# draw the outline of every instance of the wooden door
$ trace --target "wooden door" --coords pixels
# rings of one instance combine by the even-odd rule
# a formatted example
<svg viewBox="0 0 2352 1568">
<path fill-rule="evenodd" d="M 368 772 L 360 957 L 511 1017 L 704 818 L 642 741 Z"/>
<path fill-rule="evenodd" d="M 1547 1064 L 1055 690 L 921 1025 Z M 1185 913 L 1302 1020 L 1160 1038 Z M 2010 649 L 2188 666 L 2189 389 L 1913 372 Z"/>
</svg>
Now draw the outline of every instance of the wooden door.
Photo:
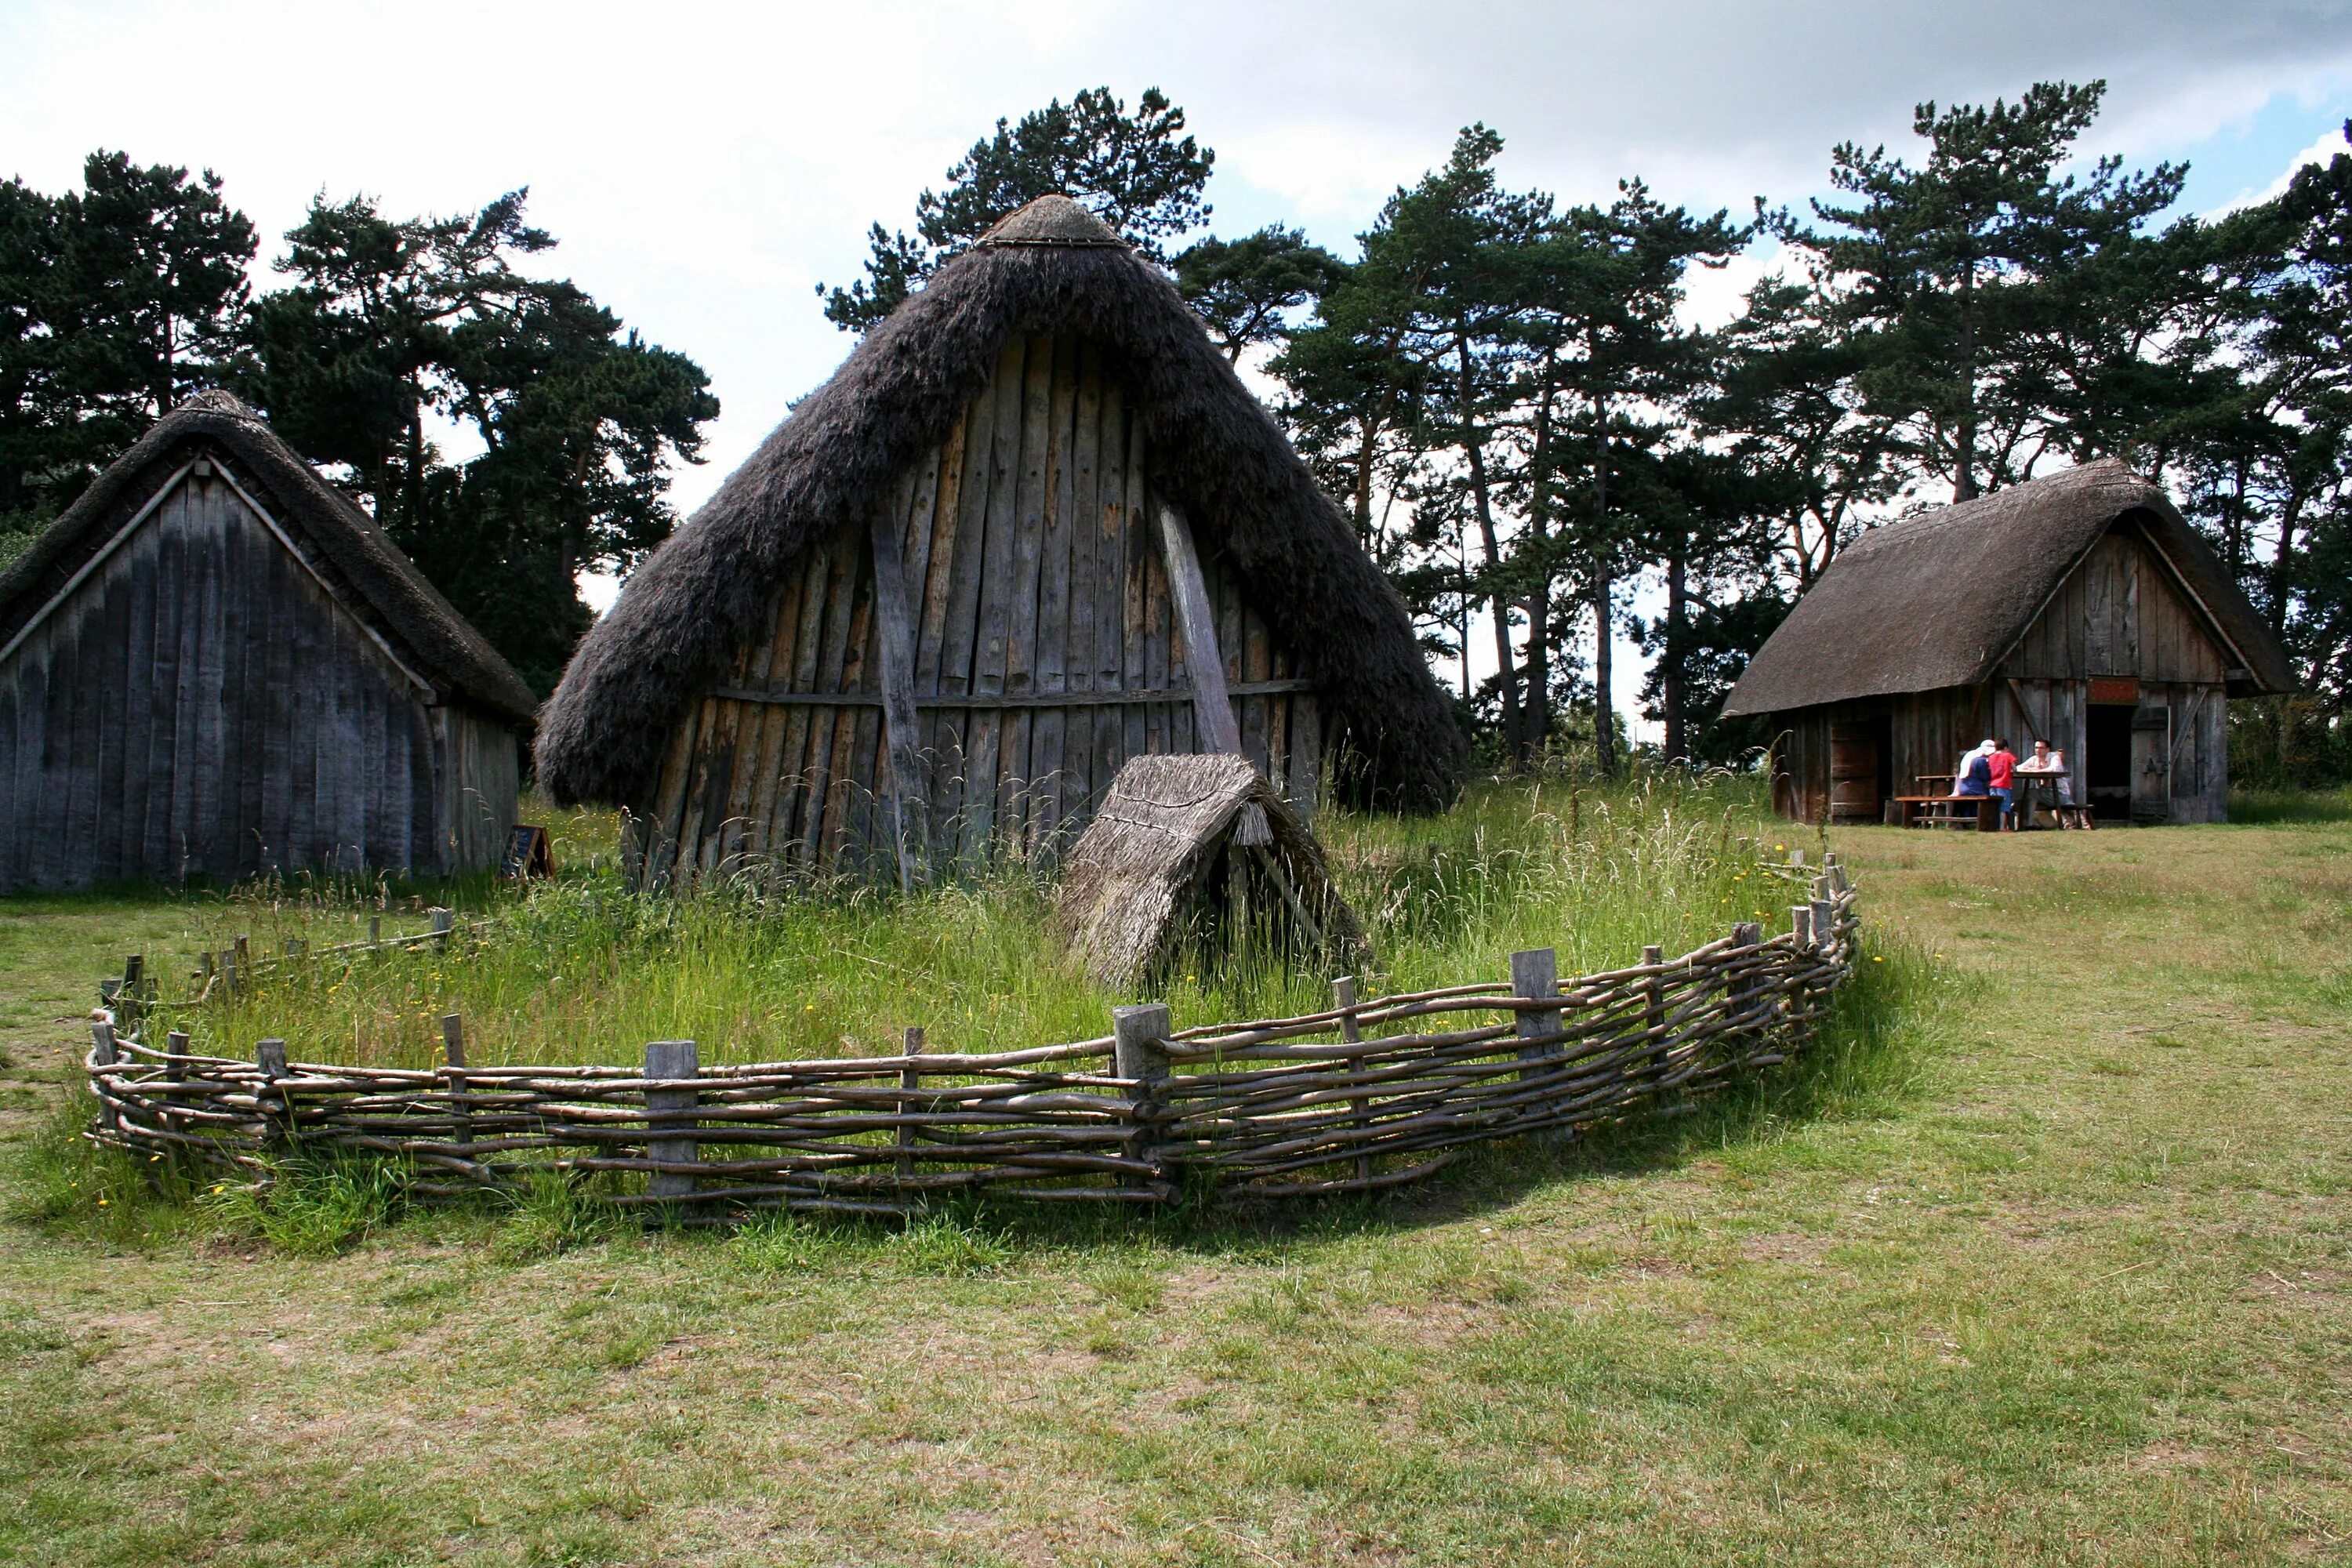
<svg viewBox="0 0 2352 1568">
<path fill-rule="evenodd" d="M 2170 709 L 2163 706 L 2143 706 L 2135 711 L 2132 721 L 2131 746 L 2131 817 L 2137 823 L 2164 822 L 2170 818 Z"/>
<path fill-rule="evenodd" d="M 1831 817 L 1833 822 L 1879 821 L 1883 808 L 1882 781 L 1886 759 L 1885 720 L 1832 724 L 1830 752 Z"/>
</svg>

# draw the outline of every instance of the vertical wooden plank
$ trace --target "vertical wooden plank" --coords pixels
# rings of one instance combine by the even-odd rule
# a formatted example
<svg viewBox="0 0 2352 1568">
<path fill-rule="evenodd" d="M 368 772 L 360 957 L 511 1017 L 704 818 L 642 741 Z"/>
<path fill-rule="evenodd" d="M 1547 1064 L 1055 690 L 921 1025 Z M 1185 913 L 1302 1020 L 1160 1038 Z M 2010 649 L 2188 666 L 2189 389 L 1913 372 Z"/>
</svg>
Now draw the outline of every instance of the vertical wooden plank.
<svg viewBox="0 0 2352 1568">
<path fill-rule="evenodd" d="M 1242 755 L 1243 743 L 1227 688 L 1227 664 L 1218 636 L 1213 607 L 1208 594 L 1196 545 L 1186 520 L 1173 505 L 1161 500 L 1155 509 L 1170 584 L 1171 601 L 1185 654 L 1185 668 L 1194 696 L 1194 725 L 1198 742 L 1202 751 Z"/>
<path fill-rule="evenodd" d="M 1149 446 L 1139 416 L 1126 405 L 1122 388 L 1124 479 L 1119 531 L 1122 579 L 1121 624 L 1121 686 L 1129 691 L 1147 691 L 1151 680 L 1149 627 L 1151 563 L 1157 556 L 1148 513 L 1148 489 L 1145 477 Z M 1140 701 L 1126 705 L 1121 715 L 1118 763 L 1147 752 L 1150 734 L 1147 707 Z"/>
<path fill-rule="evenodd" d="M 1289 708 L 1289 751 L 1286 766 L 1287 797 L 1302 816 L 1311 822 L 1319 805 L 1324 742 L 1323 721 L 1316 694 L 1307 692 L 1295 695 Z"/>
<path fill-rule="evenodd" d="M 173 603 L 175 581 L 166 571 L 167 546 L 171 541 L 161 519 L 152 515 L 125 552 L 133 555 L 134 590 L 130 610 L 130 645 L 124 700 L 123 788 L 118 857 L 121 875 L 150 879 L 161 873 L 149 853 L 149 806 L 152 787 L 159 718 L 168 726 L 168 697 L 176 653 L 174 637 L 162 623 Z"/>
<path fill-rule="evenodd" d="M 828 865 L 838 864 L 845 851 L 868 841 L 881 720 L 879 707 L 861 704 L 835 709 L 835 782 L 823 845 L 823 858 Z M 839 690 L 877 696 L 875 681 L 874 574 L 870 529 L 857 545 L 850 626 Z"/>
<path fill-rule="evenodd" d="M 908 565 L 902 555 L 903 521 L 898 516 L 877 513 L 874 522 L 875 639 L 887 753 L 886 826 L 902 892 L 909 890 L 929 864 L 927 823 L 929 784 L 921 766 L 922 745 L 915 700 L 914 668 L 919 633 L 908 584 Z M 919 500 L 910 497 L 908 511 L 918 510 Z"/>
<path fill-rule="evenodd" d="M 1032 338 L 1024 374 L 1020 463 L 1011 577 L 1005 605 L 1004 691 L 1024 696 L 1036 691 L 1036 657 L 1045 537 L 1054 501 L 1054 396 L 1056 381 L 1056 339 L 1042 333 Z M 1035 771 L 1032 748 L 1036 710 L 1018 708 L 1006 710 L 1002 721 L 994 839 L 1003 851 L 1016 851 L 1024 843 Z"/>
<path fill-rule="evenodd" d="M 769 855 L 772 865 L 780 868 L 801 861 L 811 742 L 817 731 L 817 713 L 806 706 L 795 706 L 785 709 L 785 728 L 779 752 L 774 803 L 769 814 Z M 813 549 L 800 565 L 800 605 L 795 616 L 787 689 L 800 693 L 816 689 L 824 645 L 826 610 L 832 587 L 834 547 L 828 542 Z"/>
<path fill-rule="evenodd" d="M 1142 546 L 1141 570 L 1144 583 L 1142 613 L 1144 686 L 1155 698 L 1188 685 L 1184 672 L 1184 650 L 1174 636 L 1166 568 L 1157 520 L 1159 497 L 1148 485 L 1139 518 L 1144 531 L 1136 542 Z M 1151 754 L 1166 754 L 1172 750 L 1170 726 L 1176 709 L 1156 699 L 1143 708 L 1144 749 Z"/>
<path fill-rule="evenodd" d="M 999 365 L 982 561 L 976 644 L 969 689 L 976 695 L 1005 691 L 1006 657 L 1018 521 L 1018 500 L 1025 388 L 1029 374 L 1030 343 L 1025 337 L 1013 340 Z M 962 805 L 961 856 L 969 864 L 984 861 L 992 852 L 996 830 L 1002 734 L 1004 714 L 1000 710 L 976 709 L 971 712 L 966 744 L 966 777 Z"/>
<path fill-rule="evenodd" d="M 1067 664 L 1073 609 L 1072 575 L 1076 533 L 1078 359 L 1076 337 L 1063 335 L 1055 339 L 1037 602 L 1034 622 L 1034 688 L 1039 694 L 1060 694 L 1070 690 Z M 1033 716 L 1028 788 L 1028 845 L 1033 855 L 1052 856 L 1059 844 L 1064 806 L 1066 731 L 1070 709 L 1038 709 Z"/>
<path fill-rule="evenodd" d="M 222 706 L 227 642 L 227 603 L 222 544 L 218 532 L 184 516 L 181 537 L 189 585 L 184 592 L 189 607 L 182 638 L 182 675 L 174 731 L 174 778 L 169 823 L 169 856 L 174 879 L 205 872 L 209 865 L 220 803 L 223 732 Z"/>
<path fill-rule="evenodd" d="M 1003 348 L 989 383 L 967 403 L 965 454 L 960 476 L 953 528 L 945 552 L 935 546 L 932 573 L 942 605 L 942 626 L 933 690 L 958 696 L 972 691 L 977 667 L 981 588 L 986 562 L 989 510 L 995 482 L 997 416 L 1008 387 L 1019 385 L 1022 343 L 1016 336 Z M 935 759 L 933 819 L 941 854 L 961 854 L 974 792 L 973 738 L 976 716 L 967 710 L 940 710 L 929 731 Z"/>
<path fill-rule="evenodd" d="M 638 874 L 640 886 L 647 889 L 666 886 L 677 860 L 699 719 L 699 704 L 690 708 L 673 727 L 668 747 L 651 797 L 644 805 L 646 831 L 645 858 Z"/>
<path fill-rule="evenodd" d="M 828 819 L 835 803 L 835 783 L 849 760 L 842 755 L 841 710 L 837 709 L 812 710 L 809 725 L 810 740 L 799 826 L 801 863 L 806 868 L 816 867 L 827 850 Z M 824 614 L 824 632 L 813 690 L 835 693 L 844 690 L 843 675 L 850 661 L 852 636 L 864 628 L 854 624 L 857 602 L 862 552 L 847 539 L 836 539 L 829 550 L 830 569 Z"/>
<path fill-rule="evenodd" d="M 757 786 L 752 792 L 752 812 L 760 820 L 760 852 L 770 880 L 790 862 L 793 839 L 793 777 L 800 769 L 802 737 L 793 727 L 796 710 L 773 704 L 760 729 L 760 752 L 751 763 L 757 766 Z M 773 692 L 790 687 L 799 669 L 802 619 L 809 605 L 809 564 L 803 559 L 777 588 L 773 626 L 769 634 L 767 683 Z"/>
<path fill-rule="evenodd" d="M 695 700 L 691 722 L 694 740 L 684 771 L 684 781 L 677 825 L 672 868 L 675 885 L 683 888 L 693 885 L 702 870 L 700 852 L 705 836 L 710 754 L 719 739 L 714 732 L 717 723 L 716 700 L 707 697 Z"/>
<path fill-rule="evenodd" d="M 1097 641 L 1100 621 L 1100 576 L 1097 562 L 1101 496 L 1101 369 L 1099 353 L 1093 343 L 1081 339 L 1077 345 L 1069 506 L 1068 612 L 1062 640 L 1064 689 L 1088 692 L 1097 690 Z M 1065 710 L 1056 832 L 1066 842 L 1091 817 L 1096 788 L 1093 776 L 1097 709 L 1076 707 Z"/>
<path fill-rule="evenodd" d="M 644 1075 L 647 1080 L 668 1081 L 690 1080 L 698 1077 L 698 1050 L 694 1040 L 648 1042 L 645 1052 Z M 673 1164 L 698 1162 L 700 1146 L 694 1137 L 691 1120 L 683 1123 L 665 1121 L 650 1124 L 646 1150 L 649 1161 Z M 651 1116 L 691 1116 L 698 1101 L 698 1090 L 689 1087 L 646 1090 L 646 1109 Z M 656 1172 L 648 1175 L 646 1191 L 656 1197 L 678 1197 L 695 1191 L 697 1177 L 687 1172 Z"/>
<path fill-rule="evenodd" d="M 1118 379 L 1097 363 L 1101 405 L 1097 419 L 1098 491 L 1096 503 L 1094 688 L 1097 692 L 1115 692 L 1126 685 L 1124 616 L 1127 593 L 1126 527 L 1127 439 L 1123 390 Z M 1091 772 L 1094 790 L 1088 816 L 1111 784 L 1125 755 L 1125 709 L 1114 701 L 1093 710 Z"/>
</svg>

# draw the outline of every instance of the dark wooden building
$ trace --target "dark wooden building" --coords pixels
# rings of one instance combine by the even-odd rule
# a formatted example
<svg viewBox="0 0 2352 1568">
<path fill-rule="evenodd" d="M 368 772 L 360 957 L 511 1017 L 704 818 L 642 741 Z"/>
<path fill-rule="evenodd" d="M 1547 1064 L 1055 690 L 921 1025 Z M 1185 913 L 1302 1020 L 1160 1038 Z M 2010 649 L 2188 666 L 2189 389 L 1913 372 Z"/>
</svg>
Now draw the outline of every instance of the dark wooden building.
<svg viewBox="0 0 2352 1568">
<path fill-rule="evenodd" d="M 1759 652 L 1726 702 L 1726 715 L 1769 715 L 1783 727 L 1772 751 L 1777 807 L 1799 820 L 1878 821 L 1894 795 L 1918 793 L 1918 775 L 1950 773 L 1959 754 L 1986 737 L 2008 737 L 2022 754 L 2039 738 L 2065 753 L 2075 790 L 2104 818 L 2147 823 L 2221 821 L 2227 813 L 2227 698 L 2291 689 L 2293 676 L 2276 639 L 2159 487 L 2113 460 L 2095 462 L 1864 533 L 1837 558 Z"/>
<path fill-rule="evenodd" d="M 548 707 L 539 743 L 540 779 L 561 799 L 621 804 L 635 815 L 650 879 L 857 864 L 898 871 L 1009 853 L 1050 856 L 1082 826 L 1130 755 L 1236 751 L 1307 812 L 1325 775 L 1353 793 L 1404 808 L 1440 805 L 1454 791 L 1462 744 L 1400 600 L 1171 284 L 1070 198 L 1045 197 L 1012 216 L 902 305 L 629 582 L 612 613 L 591 633 Z"/>
<path fill-rule="evenodd" d="M 122 879 L 232 880 L 267 870 L 448 872 L 494 864 L 516 813 L 520 736 L 528 735 L 535 702 L 526 685 L 360 510 L 231 396 L 209 392 L 163 418 L 0 575 L 0 889 L 65 888 Z"/>
</svg>

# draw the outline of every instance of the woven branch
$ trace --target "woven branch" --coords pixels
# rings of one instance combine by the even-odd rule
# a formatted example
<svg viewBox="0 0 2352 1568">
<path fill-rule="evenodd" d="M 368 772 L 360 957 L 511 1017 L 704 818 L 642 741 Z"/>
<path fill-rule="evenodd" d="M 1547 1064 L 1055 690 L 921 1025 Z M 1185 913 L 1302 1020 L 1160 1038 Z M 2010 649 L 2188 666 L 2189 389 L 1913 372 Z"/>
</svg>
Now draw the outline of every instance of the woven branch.
<svg viewBox="0 0 2352 1568">
<path fill-rule="evenodd" d="M 89 1135 L 99 1142 L 267 1180 L 285 1157 L 305 1152 L 375 1155 L 408 1163 L 408 1191 L 423 1198 L 513 1189 L 538 1173 L 600 1180 L 588 1190 L 620 1206 L 681 1205 L 726 1214 L 769 1207 L 863 1213 L 908 1213 L 943 1194 L 993 1188 L 1043 1200 L 1169 1203 L 1185 1173 L 1241 1194 L 1274 1198 L 1374 1190 L 1429 1175 L 1473 1142 L 1686 1111 L 1693 1100 L 1801 1050 L 1853 970 L 1859 920 L 1845 872 L 1832 863 L 1811 881 L 1815 931 L 1801 930 L 1760 942 L 1719 938 L 1681 956 L 1567 980 L 1554 995 L 1517 995 L 1508 983 L 1479 983 L 1403 994 L 1294 1017 L 1195 1026 L 1157 1042 L 1167 1070 L 1122 1077 L 1112 1037 L 992 1055 L 943 1054 L 717 1066 L 691 1079 L 649 1078 L 624 1067 L 511 1066 L 407 1069 L 302 1063 L 277 1066 L 160 1050 L 102 1022 L 84 1064 L 100 1110 Z M 1812 868 L 1775 868 L 1801 881 Z"/>
</svg>

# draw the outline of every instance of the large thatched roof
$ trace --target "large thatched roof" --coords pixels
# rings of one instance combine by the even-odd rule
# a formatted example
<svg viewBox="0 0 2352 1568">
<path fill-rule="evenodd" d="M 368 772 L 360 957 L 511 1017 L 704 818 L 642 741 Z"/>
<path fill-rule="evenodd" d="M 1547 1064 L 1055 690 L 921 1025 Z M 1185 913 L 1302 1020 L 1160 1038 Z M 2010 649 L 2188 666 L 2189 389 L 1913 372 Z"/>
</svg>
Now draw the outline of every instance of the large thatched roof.
<svg viewBox="0 0 2352 1568">
<path fill-rule="evenodd" d="M 2116 460 L 2100 460 L 1867 532 L 1846 548 L 1759 651 L 1726 701 L 1725 716 L 1770 713 L 1851 699 L 1969 685 L 1990 679 L 2086 552 L 2119 520 L 2129 518 L 2181 579 L 2228 644 L 2233 692 L 2291 690 L 2294 677 L 2276 639 L 2160 488 Z"/>
<path fill-rule="evenodd" d="M 1448 704 L 1423 661 L 1404 606 L 1266 412 L 1248 392 L 1171 283 L 1068 197 L 1043 197 L 1014 214 L 898 308 L 630 580 L 613 610 L 586 637 L 544 714 L 538 744 L 539 778 L 559 799 L 630 803 L 647 793 L 669 736 L 694 697 L 719 681 L 737 647 L 756 636 L 779 578 L 812 545 L 861 521 L 898 472 L 945 437 L 962 404 L 983 385 L 1003 344 L 1018 332 L 1072 332 L 1094 341 L 1129 387 L 1149 436 L 1153 483 L 1186 511 L 1198 535 L 1234 568 L 1242 592 L 1297 653 L 1344 727 L 1350 793 L 1408 807 L 1433 807 L 1452 799 L 1464 750 Z"/>
<path fill-rule="evenodd" d="M 1057 893 L 1057 917 L 1074 950 L 1097 983 L 1118 990 L 1132 987 L 1177 952 L 1200 900 L 1218 891 L 1203 885 L 1222 852 L 1256 857 L 1269 879 L 1315 929 L 1298 934 L 1333 955 L 1353 957 L 1364 944 L 1357 919 L 1333 887 L 1319 846 L 1290 808 L 1246 758 L 1223 754 L 1140 755 L 1125 763 L 1094 819 L 1071 851 Z"/>
<path fill-rule="evenodd" d="M 207 391 L 165 416 L 109 468 L 0 575 L 0 646 L 5 646 L 130 521 L 182 464 L 205 456 L 220 462 L 299 542 L 350 609 L 374 626 L 426 680 L 528 731 L 537 700 L 523 680 L 372 521 L 233 395 Z"/>
</svg>

